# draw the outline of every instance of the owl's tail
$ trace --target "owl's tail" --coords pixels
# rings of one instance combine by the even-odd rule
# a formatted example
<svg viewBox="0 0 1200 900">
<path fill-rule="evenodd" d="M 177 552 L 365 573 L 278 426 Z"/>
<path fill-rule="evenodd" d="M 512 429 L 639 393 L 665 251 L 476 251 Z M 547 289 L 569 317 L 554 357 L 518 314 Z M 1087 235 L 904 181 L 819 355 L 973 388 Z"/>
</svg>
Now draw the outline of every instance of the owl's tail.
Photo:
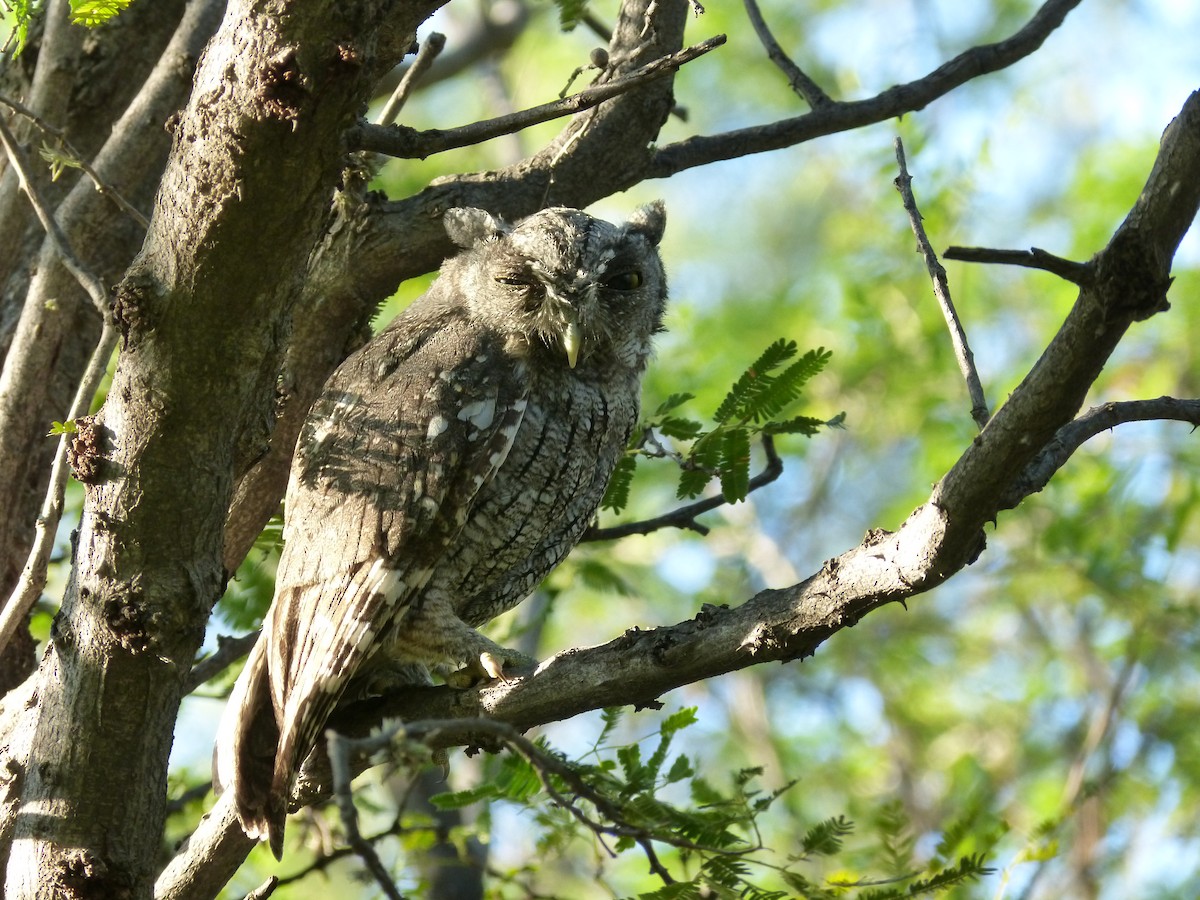
<svg viewBox="0 0 1200 900">
<path fill-rule="evenodd" d="M 278 795 L 271 789 L 279 734 L 270 698 L 266 664 L 265 641 L 260 638 L 252 650 L 231 694 L 219 726 L 213 753 L 213 780 L 215 793 L 231 792 L 243 831 L 251 838 L 268 841 L 275 858 L 281 858 L 287 797 Z"/>
</svg>

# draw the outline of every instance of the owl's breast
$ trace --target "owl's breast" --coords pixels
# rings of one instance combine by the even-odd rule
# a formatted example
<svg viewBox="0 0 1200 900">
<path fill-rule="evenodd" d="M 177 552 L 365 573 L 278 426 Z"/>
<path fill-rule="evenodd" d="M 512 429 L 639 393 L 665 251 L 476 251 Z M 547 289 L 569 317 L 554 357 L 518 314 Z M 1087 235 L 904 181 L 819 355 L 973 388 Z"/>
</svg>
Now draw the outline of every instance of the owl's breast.
<svg viewBox="0 0 1200 900">
<path fill-rule="evenodd" d="M 480 490 L 462 534 L 432 580 L 455 597 L 458 615 L 469 624 L 478 625 L 521 602 L 578 541 L 602 500 L 615 463 L 620 458 L 639 413 L 636 381 L 620 389 L 579 379 L 559 379 L 552 385 L 533 385 L 528 406 L 507 458 L 491 480 Z"/>
</svg>

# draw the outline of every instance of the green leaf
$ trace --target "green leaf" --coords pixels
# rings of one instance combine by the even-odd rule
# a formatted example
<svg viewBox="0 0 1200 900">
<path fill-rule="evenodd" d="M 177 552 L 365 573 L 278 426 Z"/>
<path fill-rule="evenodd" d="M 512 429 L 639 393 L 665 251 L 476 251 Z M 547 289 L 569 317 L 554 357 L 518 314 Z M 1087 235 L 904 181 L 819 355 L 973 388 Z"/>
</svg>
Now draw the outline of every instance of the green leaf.
<svg viewBox="0 0 1200 900">
<path fill-rule="evenodd" d="M 722 440 L 719 472 L 723 495 L 730 502 L 739 502 L 745 499 L 749 491 L 750 443 L 749 432 L 744 428 L 726 430 Z"/>
<path fill-rule="evenodd" d="M 764 434 L 799 434 L 807 436 L 813 436 L 819 433 L 820 429 L 829 425 L 829 423 L 813 417 L 803 416 L 799 416 L 780 422 L 769 422 L 761 429 Z"/>
<path fill-rule="evenodd" d="M 75 420 L 70 420 L 63 422 L 54 420 L 51 425 L 46 437 L 51 437 L 77 433 L 77 428 Z"/>
<path fill-rule="evenodd" d="M 628 504 L 630 489 L 637 465 L 637 457 L 633 454 L 626 454 L 619 459 L 614 469 L 601 504 L 601 509 L 609 509 L 619 514 Z"/>
<path fill-rule="evenodd" d="M 769 372 L 797 354 L 798 350 L 796 342 L 787 340 L 781 338 L 770 345 L 764 353 L 740 376 L 714 414 L 714 420 L 721 425 L 742 410 L 764 389 L 764 378 L 769 377 Z"/>
<path fill-rule="evenodd" d="M 483 800 L 492 800 L 500 798 L 500 794 L 495 785 L 489 784 L 484 784 L 473 788 L 461 791 L 436 794 L 430 797 L 430 802 L 434 807 L 444 810 L 460 809 Z"/>
<path fill-rule="evenodd" d="M 665 777 L 666 783 L 676 783 L 694 775 L 694 771 L 687 757 L 681 754 L 675 758 Z"/>
<path fill-rule="evenodd" d="M 684 392 L 682 393 L 672 393 L 657 407 L 654 414 L 655 418 L 663 416 L 687 402 L 694 399 L 695 395 Z"/>
<path fill-rule="evenodd" d="M 702 424 L 693 420 L 673 416 L 669 416 L 656 423 L 657 429 L 665 436 L 681 440 L 692 440 L 704 431 Z"/>
<path fill-rule="evenodd" d="M 571 31 L 580 23 L 586 10 L 587 0 L 554 0 L 559 9 L 560 25 L 563 31 Z"/>
<path fill-rule="evenodd" d="M 71 0 L 71 22 L 93 28 L 114 17 L 129 6 L 132 0 Z"/>
<path fill-rule="evenodd" d="M 833 855 L 842 849 L 844 838 L 853 832 L 854 824 L 843 816 L 838 816 L 826 820 L 811 827 L 802 838 L 801 845 L 801 852 L 803 856 L 814 855 Z"/>
</svg>

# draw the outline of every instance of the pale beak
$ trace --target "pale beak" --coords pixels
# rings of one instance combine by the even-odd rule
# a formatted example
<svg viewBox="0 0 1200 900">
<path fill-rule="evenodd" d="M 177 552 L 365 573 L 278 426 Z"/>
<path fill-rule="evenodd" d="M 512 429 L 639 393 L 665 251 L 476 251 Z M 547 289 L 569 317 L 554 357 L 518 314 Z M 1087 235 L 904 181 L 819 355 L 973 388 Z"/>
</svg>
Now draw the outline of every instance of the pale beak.
<svg viewBox="0 0 1200 900">
<path fill-rule="evenodd" d="M 567 360 L 570 368 L 575 369 L 578 360 L 582 338 L 581 331 L 577 322 L 572 318 L 568 323 L 562 335 L 562 344 L 567 356 Z"/>
</svg>

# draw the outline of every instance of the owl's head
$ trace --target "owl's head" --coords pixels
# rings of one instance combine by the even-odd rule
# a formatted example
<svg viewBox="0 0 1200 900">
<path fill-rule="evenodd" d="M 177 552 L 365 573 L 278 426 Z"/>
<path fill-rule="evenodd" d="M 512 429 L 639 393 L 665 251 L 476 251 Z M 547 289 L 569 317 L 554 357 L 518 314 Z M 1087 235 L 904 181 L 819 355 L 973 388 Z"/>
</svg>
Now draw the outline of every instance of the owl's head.
<svg viewBox="0 0 1200 900">
<path fill-rule="evenodd" d="M 457 283 L 466 288 L 461 298 L 474 317 L 526 340 L 531 354 L 554 354 L 572 368 L 616 364 L 640 370 L 649 354 L 652 335 L 660 330 L 666 297 L 665 275 L 657 250 L 665 225 L 665 210 L 660 200 L 639 209 L 623 225 L 615 225 L 571 208 L 548 208 L 511 225 L 478 208 L 455 208 L 444 215 L 448 236 L 466 250 L 451 263 Z"/>
</svg>

